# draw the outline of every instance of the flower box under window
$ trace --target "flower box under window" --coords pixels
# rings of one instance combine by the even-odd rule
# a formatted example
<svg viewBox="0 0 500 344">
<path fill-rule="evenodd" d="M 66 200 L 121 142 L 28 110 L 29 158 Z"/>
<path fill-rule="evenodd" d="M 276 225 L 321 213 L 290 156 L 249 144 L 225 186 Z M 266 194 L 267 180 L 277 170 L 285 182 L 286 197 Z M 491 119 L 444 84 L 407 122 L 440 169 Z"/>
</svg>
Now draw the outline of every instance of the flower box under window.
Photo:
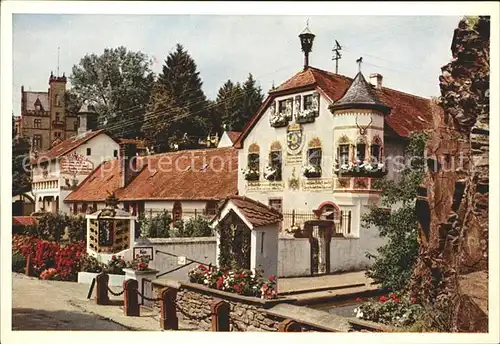
<svg viewBox="0 0 500 344">
<path fill-rule="evenodd" d="M 311 165 L 309 165 L 304 167 L 303 172 L 304 177 L 309 178 L 317 178 L 321 177 L 321 168 L 317 166 Z"/>
<path fill-rule="evenodd" d="M 255 170 L 247 170 L 243 172 L 245 180 L 250 181 L 258 181 L 260 176 L 259 172 Z"/>
<path fill-rule="evenodd" d="M 341 177 L 343 176 L 348 177 L 352 176 L 359 177 L 363 176 L 367 177 L 378 178 L 385 176 L 387 174 L 387 170 L 384 164 L 380 163 L 360 163 L 353 163 L 338 165 L 334 166 L 334 173 Z"/>
<path fill-rule="evenodd" d="M 317 117 L 317 110 L 307 109 L 297 113 L 296 120 L 297 123 L 303 124 L 310 123 L 314 122 L 316 117 Z"/>
<path fill-rule="evenodd" d="M 271 119 L 270 123 L 272 127 L 278 128 L 280 127 L 284 127 L 288 125 L 288 121 L 284 116 L 280 116 L 276 115 L 275 117 Z"/>
</svg>

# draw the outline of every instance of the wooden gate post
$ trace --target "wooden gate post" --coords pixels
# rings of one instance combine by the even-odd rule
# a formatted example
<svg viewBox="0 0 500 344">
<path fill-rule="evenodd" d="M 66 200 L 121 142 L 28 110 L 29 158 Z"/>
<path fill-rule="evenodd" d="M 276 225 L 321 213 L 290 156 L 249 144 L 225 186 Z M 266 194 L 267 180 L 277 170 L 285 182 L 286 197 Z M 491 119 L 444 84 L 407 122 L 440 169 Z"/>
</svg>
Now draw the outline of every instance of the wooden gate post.
<svg viewBox="0 0 500 344">
<path fill-rule="evenodd" d="M 106 272 L 102 272 L 97 275 L 95 279 L 96 281 L 96 303 L 99 305 L 108 305 L 110 300 L 109 298 L 108 289 L 109 276 Z"/>
<path fill-rule="evenodd" d="M 291 319 L 286 319 L 280 323 L 279 326 L 279 332 L 303 332 L 299 323 Z"/>
<path fill-rule="evenodd" d="M 223 332 L 230 332 L 229 319 L 229 314 L 230 308 L 228 303 L 224 301 L 220 300 L 212 303 L 211 307 L 212 321 L 212 331 Z"/>
<path fill-rule="evenodd" d="M 162 292 L 161 297 L 162 301 L 161 305 L 160 318 L 160 327 L 165 330 L 178 330 L 178 320 L 176 310 L 176 300 L 177 290 L 174 288 L 168 287 Z"/>
<path fill-rule="evenodd" d="M 124 301 L 123 306 L 124 312 L 126 316 L 140 316 L 140 309 L 138 301 L 138 281 L 133 279 L 128 279 L 123 282 L 124 296 Z"/>
<path fill-rule="evenodd" d="M 28 254 L 26 258 L 27 258 L 26 260 L 25 275 L 30 277 L 31 276 L 33 275 L 32 270 L 31 258 L 31 254 Z"/>
</svg>

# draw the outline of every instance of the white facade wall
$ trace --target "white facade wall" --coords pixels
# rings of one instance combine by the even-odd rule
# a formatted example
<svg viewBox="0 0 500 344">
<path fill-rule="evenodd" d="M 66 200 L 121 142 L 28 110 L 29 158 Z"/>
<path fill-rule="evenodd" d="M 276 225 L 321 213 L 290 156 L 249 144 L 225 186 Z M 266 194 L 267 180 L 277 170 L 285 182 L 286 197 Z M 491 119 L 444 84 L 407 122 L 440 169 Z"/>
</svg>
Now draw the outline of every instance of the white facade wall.
<svg viewBox="0 0 500 344">
<path fill-rule="evenodd" d="M 43 169 L 35 164 L 33 167 L 33 193 L 36 198 L 35 211 L 40 211 L 44 204 L 38 201 L 45 196 L 51 196 L 57 201 L 58 205 L 56 206 L 55 201 L 51 204 L 45 204 L 45 210 L 51 212 L 55 212 L 57 207 L 61 212 L 69 214 L 73 212 L 69 204 L 64 203 L 64 200 L 72 191 L 66 188 L 66 180 L 72 182 L 75 178 L 78 186 L 87 176 L 90 172 L 103 162 L 114 158 L 114 154 L 119 152 L 119 144 L 106 134 L 101 133 L 60 158 L 49 163 L 47 169 L 47 173 L 44 177 Z M 62 171 L 61 165 L 61 161 L 65 156 L 76 153 L 87 160 L 87 165 L 90 161 L 92 169 L 79 170 L 68 172 Z M 39 187 L 38 182 L 48 182 L 53 181 L 49 188 L 45 187 Z M 87 155 L 87 148 L 90 148 L 90 155 Z M 56 187 L 51 186 L 55 183 Z M 42 158 L 40 162 L 44 162 Z"/>
<path fill-rule="evenodd" d="M 380 193 L 363 191 L 355 187 L 349 190 L 341 189 L 336 185 L 337 176 L 333 171 L 337 156 L 337 148 L 342 137 L 347 137 L 350 146 L 350 160 L 352 161 L 356 155 L 355 143 L 362 141 L 367 145 L 366 158 L 370 156 L 370 146 L 378 136 L 382 150 L 384 158 L 394 155 L 402 155 L 405 143 L 393 141 L 386 146 L 384 142 L 384 132 L 385 122 L 383 114 L 374 110 L 343 110 L 333 115 L 328 108 L 331 103 L 320 91 L 319 114 L 313 123 L 301 124 L 303 132 L 302 162 L 298 164 L 287 160 L 287 126 L 278 128 L 272 127 L 269 122 L 271 107 L 267 108 L 262 116 L 245 139 L 243 147 L 238 152 L 240 170 L 247 168 L 249 146 L 255 143 L 260 147 L 260 183 L 265 185 L 264 170 L 268 164 L 271 144 L 278 141 L 282 148 L 282 187 L 272 189 L 259 186 L 249 185 L 241 171 L 238 176 L 238 188 L 240 194 L 267 204 L 270 199 L 282 199 L 282 210 L 289 212 L 292 210 L 310 213 L 325 201 L 334 202 L 342 211 L 351 211 L 351 229 L 350 238 L 345 239 L 332 238 L 331 247 L 331 271 L 345 271 L 366 268 L 370 263 L 366 257 L 366 251 L 374 252 L 383 242 L 376 229 L 365 230 L 361 228 L 362 214 L 368 211 L 368 206 L 379 203 Z M 278 276 L 294 276 L 310 274 L 310 249 L 308 239 L 280 239 Z M 322 155 L 322 171 L 321 180 L 332 185 L 313 190 L 303 187 L 309 180 L 302 175 L 302 168 L 307 162 L 308 142 L 315 137 L 321 141 Z M 278 102 L 293 97 L 293 120 L 288 123 L 293 124 L 297 113 L 295 97 L 309 95 L 317 91 L 310 91 L 277 97 L 274 101 L 278 110 Z M 289 181 L 293 176 L 299 179 L 300 186 L 298 190 L 289 187 Z M 388 164 L 389 178 L 395 179 L 396 175 Z M 364 137 L 360 135 L 360 129 L 367 133 Z"/>
<path fill-rule="evenodd" d="M 295 175 L 302 179 L 302 165 L 290 165 L 286 163 L 287 141 L 286 143 L 287 127 L 275 128 L 269 124 L 270 109 L 267 107 L 264 114 L 245 139 L 243 148 L 238 151 L 239 165 L 239 170 L 247 168 L 248 147 L 253 143 L 257 143 L 260 147 L 260 165 L 261 181 L 263 181 L 263 170 L 269 162 L 270 145 L 277 140 L 282 145 L 283 162 L 282 179 L 287 184 L 295 166 Z M 333 200 L 332 191 L 307 192 L 307 198 L 301 191 L 293 191 L 286 185 L 282 191 L 262 191 L 254 192 L 247 190 L 247 183 L 242 173 L 238 173 L 238 191 L 243 195 L 267 204 L 270 198 L 282 198 L 283 209 L 310 210 L 314 209 L 325 200 Z M 324 97 L 320 95 L 319 108 L 319 114 L 314 123 L 303 124 L 303 138 L 304 146 L 302 150 L 302 160 L 304 165 L 307 159 L 307 144 L 312 138 L 317 137 L 322 141 L 323 157 L 323 171 L 322 178 L 333 178 L 332 172 L 333 145 L 324 139 L 332 136 L 334 122 L 333 116 L 328 109 L 329 101 Z M 309 91 L 275 98 L 276 102 L 300 95 L 304 96 L 315 92 Z M 297 110 L 293 109 L 294 116 Z"/>
</svg>

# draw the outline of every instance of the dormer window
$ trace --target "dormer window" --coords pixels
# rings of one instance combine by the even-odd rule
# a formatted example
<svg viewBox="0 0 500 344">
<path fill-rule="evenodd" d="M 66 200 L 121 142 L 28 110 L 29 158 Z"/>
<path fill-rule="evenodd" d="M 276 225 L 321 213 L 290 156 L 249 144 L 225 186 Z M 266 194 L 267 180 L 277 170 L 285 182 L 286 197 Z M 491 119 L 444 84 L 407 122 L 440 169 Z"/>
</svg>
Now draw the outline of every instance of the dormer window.
<svg viewBox="0 0 500 344">
<path fill-rule="evenodd" d="M 308 110 L 312 109 L 313 103 L 313 96 L 311 95 L 308 95 L 304 96 L 304 110 Z"/>
<path fill-rule="evenodd" d="M 43 108 L 41 102 L 39 98 L 38 97 L 34 103 L 34 106 L 36 111 L 40 111 L 44 109 Z"/>
<path fill-rule="evenodd" d="M 278 112 L 281 113 L 285 113 L 286 109 L 286 100 L 283 100 L 278 102 Z"/>
</svg>

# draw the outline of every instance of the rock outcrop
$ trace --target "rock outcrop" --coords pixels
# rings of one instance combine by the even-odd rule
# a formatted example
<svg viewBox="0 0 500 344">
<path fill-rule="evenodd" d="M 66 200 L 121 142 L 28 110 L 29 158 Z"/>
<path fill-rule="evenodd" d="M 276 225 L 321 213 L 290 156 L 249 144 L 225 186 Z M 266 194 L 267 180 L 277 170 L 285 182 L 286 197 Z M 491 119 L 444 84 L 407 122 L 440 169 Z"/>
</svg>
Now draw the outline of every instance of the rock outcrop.
<svg viewBox="0 0 500 344">
<path fill-rule="evenodd" d="M 440 78 L 441 97 L 438 104 L 442 109 L 436 112 L 434 127 L 426 147 L 426 157 L 429 169 L 420 188 L 416 207 L 420 223 L 419 233 L 420 251 L 411 286 L 412 291 L 433 308 L 434 317 L 431 321 L 436 330 L 466 332 L 488 332 L 487 296 L 488 292 L 488 245 L 489 139 L 489 41 L 490 19 L 482 16 L 464 18 L 455 30 L 451 48 L 454 57 L 452 62 L 444 66 Z"/>
</svg>

